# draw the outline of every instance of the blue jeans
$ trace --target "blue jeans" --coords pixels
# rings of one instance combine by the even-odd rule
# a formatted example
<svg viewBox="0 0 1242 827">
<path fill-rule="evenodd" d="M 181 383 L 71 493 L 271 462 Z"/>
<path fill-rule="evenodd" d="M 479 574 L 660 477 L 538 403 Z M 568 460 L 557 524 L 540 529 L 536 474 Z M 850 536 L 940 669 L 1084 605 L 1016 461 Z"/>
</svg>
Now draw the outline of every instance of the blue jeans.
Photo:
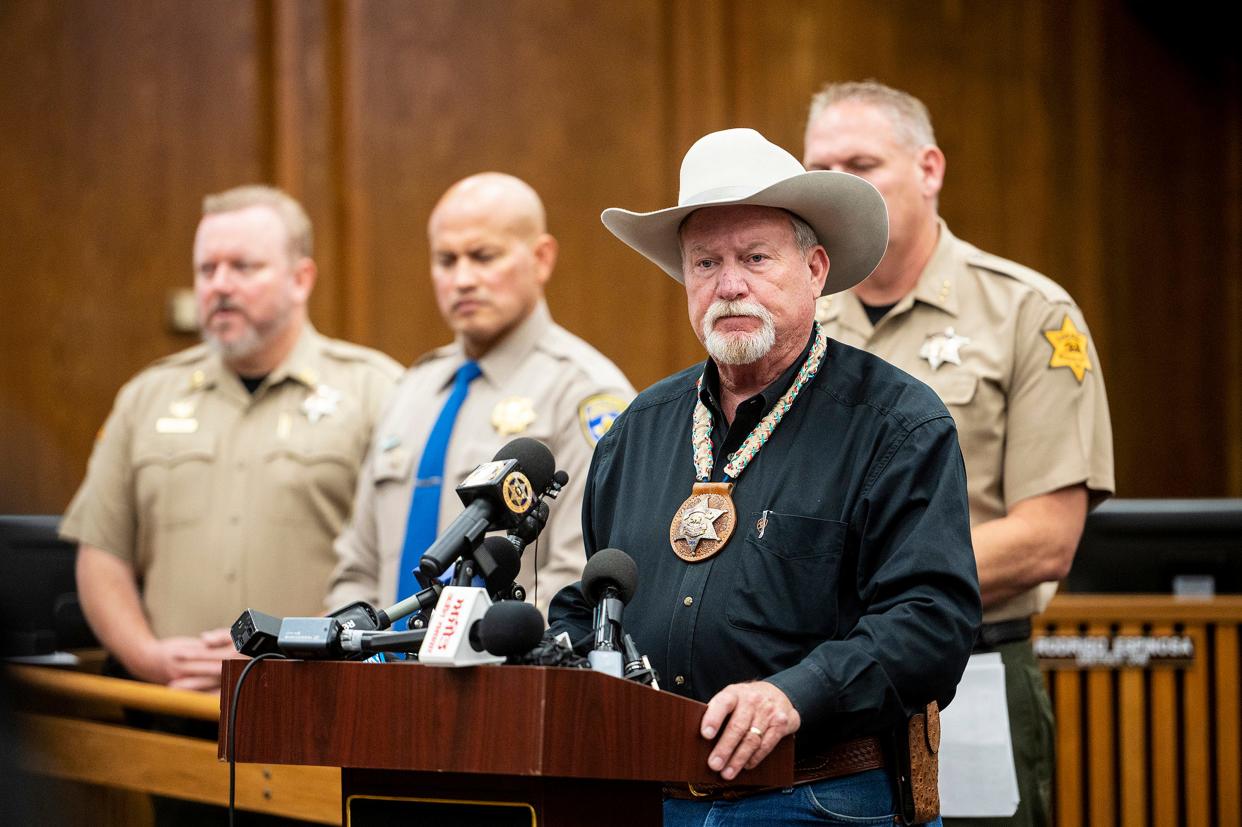
<svg viewBox="0 0 1242 827">
<path fill-rule="evenodd" d="M 732 801 L 702 801 L 665 799 L 663 809 L 665 827 L 748 827 L 755 825 L 869 825 L 892 827 L 897 809 L 890 780 L 885 770 L 875 769 L 844 777 L 815 782 Z M 938 818 L 928 824 L 932 827 L 940 827 L 942 821 Z"/>
</svg>

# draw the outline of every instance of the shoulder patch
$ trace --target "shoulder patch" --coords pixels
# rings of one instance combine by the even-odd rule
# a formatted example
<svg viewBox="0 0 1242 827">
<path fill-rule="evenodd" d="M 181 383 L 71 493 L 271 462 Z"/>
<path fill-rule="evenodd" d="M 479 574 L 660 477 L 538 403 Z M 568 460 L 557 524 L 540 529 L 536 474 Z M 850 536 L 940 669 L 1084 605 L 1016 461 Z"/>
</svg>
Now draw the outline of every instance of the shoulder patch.
<svg viewBox="0 0 1242 827">
<path fill-rule="evenodd" d="M 1066 313 L 1060 327 L 1043 331 L 1043 334 L 1053 348 L 1048 367 L 1052 369 L 1065 367 L 1071 370 L 1079 384 L 1083 382 L 1086 372 L 1091 370 L 1088 351 L 1088 344 L 1086 335 L 1078 330 L 1070 316 Z"/>
<path fill-rule="evenodd" d="M 581 402 L 578 411 L 580 424 L 588 443 L 593 446 L 607 433 L 613 422 L 626 407 L 625 401 L 613 394 L 594 394 Z"/>
</svg>

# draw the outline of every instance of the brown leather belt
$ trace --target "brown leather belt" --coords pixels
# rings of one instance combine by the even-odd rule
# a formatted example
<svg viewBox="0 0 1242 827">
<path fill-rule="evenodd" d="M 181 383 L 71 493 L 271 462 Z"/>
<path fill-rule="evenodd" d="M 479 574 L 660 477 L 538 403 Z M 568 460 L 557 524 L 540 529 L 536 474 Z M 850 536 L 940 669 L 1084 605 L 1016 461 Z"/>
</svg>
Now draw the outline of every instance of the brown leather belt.
<svg viewBox="0 0 1242 827">
<path fill-rule="evenodd" d="M 819 755 L 799 760 L 795 763 L 793 786 L 810 782 L 850 775 L 868 770 L 883 768 L 887 766 L 880 740 L 872 735 L 834 745 Z M 786 788 L 782 786 L 749 786 L 721 784 L 664 785 L 663 794 L 670 798 L 707 801 L 719 799 L 732 800 Z"/>
</svg>

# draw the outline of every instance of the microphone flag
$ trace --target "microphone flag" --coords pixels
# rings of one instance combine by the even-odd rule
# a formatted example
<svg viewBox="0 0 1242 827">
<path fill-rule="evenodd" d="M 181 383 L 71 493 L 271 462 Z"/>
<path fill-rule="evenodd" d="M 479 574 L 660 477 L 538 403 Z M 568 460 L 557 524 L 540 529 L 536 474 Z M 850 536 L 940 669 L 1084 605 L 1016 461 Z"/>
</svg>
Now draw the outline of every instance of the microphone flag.
<svg viewBox="0 0 1242 827">
<path fill-rule="evenodd" d="M 476 587 L 450 586 L 444 589 L 431 616 L 426 636 L 419 650 L 419 662 L 423 664 L 454 667 L 484 664 L 500 664 L 505 662 L 506 657 L 494 655 L 472 644 L 470 632 L 493 604 L 484 589 Z"/>
</svg>

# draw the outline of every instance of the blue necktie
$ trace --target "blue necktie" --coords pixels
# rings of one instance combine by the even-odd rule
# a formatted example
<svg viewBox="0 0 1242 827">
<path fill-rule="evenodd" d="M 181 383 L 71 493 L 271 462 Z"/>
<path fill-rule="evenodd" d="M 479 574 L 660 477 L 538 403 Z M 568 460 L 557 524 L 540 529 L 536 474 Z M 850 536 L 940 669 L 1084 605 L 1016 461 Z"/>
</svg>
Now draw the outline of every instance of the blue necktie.
<svg viewBox="0 0 1242 827">
<path fill-rule="evenodd" d="M 469 384 L 482 373 L 476 361 L 467 361 L 458 369 L 452 389 L 429 435 L 418 466 L 400 562 L 397 599 L 403 599 L 418 592 L 420 586 L 413 573 L 422 555 L 436 539 L 445 459 L 455 420 L 467 394 Z"/>
</svg>

